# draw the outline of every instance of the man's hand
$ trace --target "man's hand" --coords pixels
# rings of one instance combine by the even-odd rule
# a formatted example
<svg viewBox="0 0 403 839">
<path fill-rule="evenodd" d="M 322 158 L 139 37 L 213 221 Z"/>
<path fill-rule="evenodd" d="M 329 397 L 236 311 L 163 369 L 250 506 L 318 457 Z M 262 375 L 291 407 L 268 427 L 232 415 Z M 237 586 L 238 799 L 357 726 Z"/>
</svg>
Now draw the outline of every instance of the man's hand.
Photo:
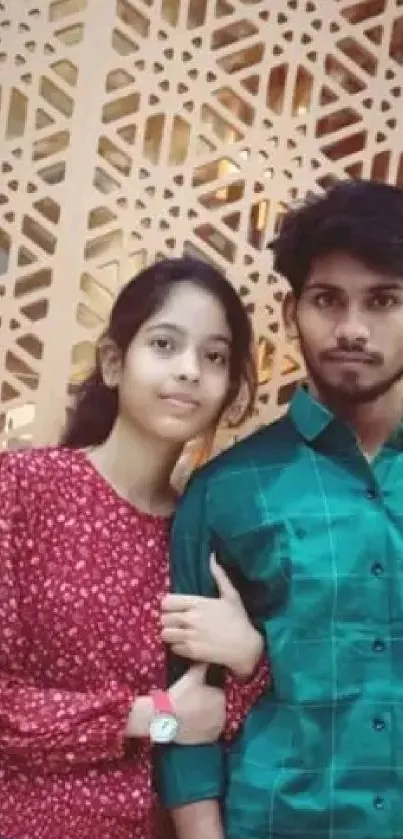
<svg viewBox="0 0 403 839">
<path fill-rule="evenodd" d="M 221 817 L 219 803 L 215 800 L 205 800 L 182 806 L 172 811 L 173 820 L 175 827 L 177 839 L 225 839 Z"/>
<path fill-rule="evenodd" d="M 219 598 L 207 598 L 194 595 L 167 595 L 162 602 L 162 637 L 176 655 L 196 661 L 222 665 L 227 667 L 240 677 L 248 678 L 253 672 L 263 651 L 263 641 L 260 635 L 250 622 L 239 595 L 224 571 L 212 556 L 210 563 L 211 571 L 217 585 Z"/>
</svg>

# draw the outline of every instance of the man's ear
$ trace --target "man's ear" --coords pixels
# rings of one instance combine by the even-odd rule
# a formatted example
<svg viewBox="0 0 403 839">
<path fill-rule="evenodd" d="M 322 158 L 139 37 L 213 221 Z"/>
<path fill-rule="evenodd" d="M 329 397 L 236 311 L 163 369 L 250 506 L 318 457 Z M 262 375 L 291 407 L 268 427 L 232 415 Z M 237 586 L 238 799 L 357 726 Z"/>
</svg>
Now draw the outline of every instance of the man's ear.
<svg viewBox="0 0 403 839">
<path fill-rule="evenodd" d="M 98 350 L 98 355 L 104 383 L 109 388 L 113 389 L 119 386 L 122 370 L 122 356 L 121 352 L 114 342 L 110 339 L 106 338 L 101 340 Z"/>
<path fill-rule="evenodd" d="M 283 318 L 285 329 L 286 337 L 289 342 L 293 342 L 298 340 L 298 333 L 296 315 L 297 305 L 297 301 L 292 292 L 288 292 L 285 297 L 283 303 Z"/>
</svg>

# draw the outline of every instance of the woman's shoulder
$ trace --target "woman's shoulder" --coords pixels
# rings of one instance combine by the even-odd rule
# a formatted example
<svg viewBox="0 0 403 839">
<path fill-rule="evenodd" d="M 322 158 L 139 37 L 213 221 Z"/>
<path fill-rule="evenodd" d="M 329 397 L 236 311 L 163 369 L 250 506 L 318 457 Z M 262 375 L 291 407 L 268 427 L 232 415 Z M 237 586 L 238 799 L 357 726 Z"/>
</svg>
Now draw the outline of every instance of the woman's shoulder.
<svg viewBox="0 0 403 839">
<path fill-rule="evenodd" d="M 55 473 L 70 471 L 72 466 L 80 463 L 79 453 L 72 449 L 59 446 L 38 447 L 4 450 L 0 453 L 0 473 L 1 477 L 24 484 L 44 478 L 48 480 Z"/>
</svg>

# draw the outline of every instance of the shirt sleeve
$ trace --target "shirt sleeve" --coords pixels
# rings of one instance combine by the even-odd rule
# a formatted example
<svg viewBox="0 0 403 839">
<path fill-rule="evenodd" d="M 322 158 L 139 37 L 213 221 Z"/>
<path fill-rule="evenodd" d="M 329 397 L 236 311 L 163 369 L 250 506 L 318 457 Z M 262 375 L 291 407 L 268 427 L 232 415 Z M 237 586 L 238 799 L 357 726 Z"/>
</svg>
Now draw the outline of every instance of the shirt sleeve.
<svg viewBox="0 0 403 839">
<path fill-rule="evenodd" d="M 88 763 L 121 757 L 125 748 L 124 730 L 133 699 L 133 692 L 126 686 L 110 683 L 100 692 L 74 692 L 54 688 L 44 689 L 23 674 L 26 649 L 26 632 L 21 615 L 20 604 L 22 593 L 21 582 L 18 578 L 16 558 L 21 556 L 28 536 L 24 526 L 23 504 L 19 500 L 19 478 L 14 453 L 0 454 L 0 719 L 0 753 L 12 761 L 27 761 L 31 764 L 47 765 L 51 768 L 66 763 Z"/>
<path fill-rule="evenodd" d="M 216 592 L 209 564 L 212 547 L 207 504 L 207 491 L 203 471 L 192 478 L 178 508 L 173 527 L 171 546 L 171 581 L 174 592 L 214 596 Z M 172 808 L 197 801 L 222 797 L 224 790 L 225 766 L 225 751 L 222 743 L 190 747 L 172 745 L 160 751 L 157 758 L 157 776 L 161 796 L 166 806 Z M 227 718 L 223 740 L 231 740 L 238 732 L 252 706 L 268 687 L 269 670 L 266 658 L 262 657 L 251 679 L 247 681 L 238 679 L 230 673 L 226 672 L 224 684 L 226 696 Z M 171 677 L 178 678 L 186 667 L 186 663 L 177 659 L 171 659 Z"/>
<path fill-rule="evenodd" d="M 206 511 L 206 493 L 204 477 L 202 471 L 192 477 L 177 510 L 172 530 L 171 545 L 171 583 L 174 593 L 199 594 L 205 596 L 215 595 L 214 582 L 209 569 L 209 562 L 211 547 Z M 159 792 L 165 806 L 171 809 L 197 801 L 221 798 L 224 792 L 224 746 L 218 742 L 213 744 L 194 746 L 180 746 L 173 744 L 158 750 L 156 758 L 156 775 Z M 172 656 L 170 670 L 171 682 L 178 678 L 186 669 L 187 663 Z"/>
</svg>

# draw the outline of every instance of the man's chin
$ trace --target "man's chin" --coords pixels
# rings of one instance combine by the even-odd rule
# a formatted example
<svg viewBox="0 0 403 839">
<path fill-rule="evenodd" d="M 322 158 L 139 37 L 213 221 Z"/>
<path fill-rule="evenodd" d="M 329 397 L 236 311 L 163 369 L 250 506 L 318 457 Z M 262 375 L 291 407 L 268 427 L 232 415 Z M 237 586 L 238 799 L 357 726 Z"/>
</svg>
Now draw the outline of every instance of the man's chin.
<svg viewBox="0 0 403 839">
<path fill-rule="evenodd" d="M 347 403 L 357 405 L 369 404 L 376 401 L 387 393 L 396 383 L 401 377 L 394 378 L 386 381 L 368 384 L 362 383 L 356 380 L 352 381 L 331 382 L 323 380 L 321 382 L 317 381 L 316 385 L 326 401 L 335 404 L 340 404 Z"/>
</svg>

